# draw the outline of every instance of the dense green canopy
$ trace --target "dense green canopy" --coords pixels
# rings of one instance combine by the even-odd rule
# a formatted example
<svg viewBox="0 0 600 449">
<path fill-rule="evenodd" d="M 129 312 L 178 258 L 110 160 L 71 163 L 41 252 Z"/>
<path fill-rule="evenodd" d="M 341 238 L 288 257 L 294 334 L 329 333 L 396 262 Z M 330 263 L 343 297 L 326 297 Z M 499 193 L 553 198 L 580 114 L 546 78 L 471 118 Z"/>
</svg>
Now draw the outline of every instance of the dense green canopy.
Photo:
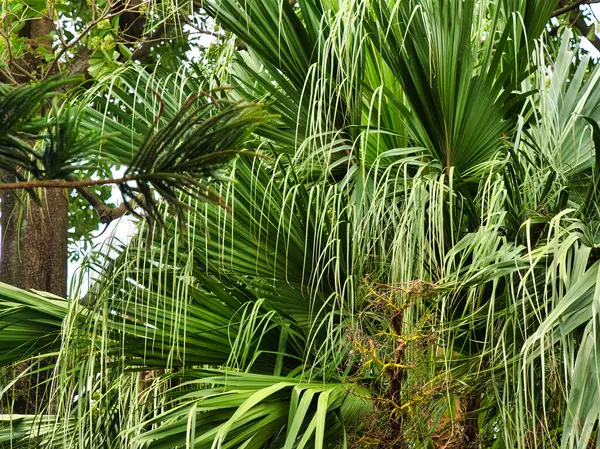
<svg viewBox="0 0 600 449">
<path fill-rule="evenodd" d="M 339 0 L 209 0 L 201 7 L 215 22 L 221 45 L 211 67 L 183 66 L 178 72 L 131 63 L 96 78 L 88 90 L 75 90 L 40 121 L 31 114 L 66 81 L 58 77 L 34 86 L 0 89 L 0 166 L 33 180 L 68 180 L 82 164 L 94 163 L 128 167 L 119 189 L 136 208 L 139 229 L 129 243 L 114 242 L 109 255 L 91 257 L 88 268 L 97 274 L 88 292 L 63 299 L 0 284 L 0 362 L 8 379 L 16 363 L 33 361 L 12 383 L 43 371 L 47 383 L 44 412 L 36 415 L 10 415 L 12 382 L 1 389 L 0 447 L 297 448 L 313 447 L 448 448 L 587 448 L 599 442 L 600 396 L 600 208 L 600 70 L 581 54 L 570 29 L 549 32 L 558 1 L 536 0 Z"/>
</svg>

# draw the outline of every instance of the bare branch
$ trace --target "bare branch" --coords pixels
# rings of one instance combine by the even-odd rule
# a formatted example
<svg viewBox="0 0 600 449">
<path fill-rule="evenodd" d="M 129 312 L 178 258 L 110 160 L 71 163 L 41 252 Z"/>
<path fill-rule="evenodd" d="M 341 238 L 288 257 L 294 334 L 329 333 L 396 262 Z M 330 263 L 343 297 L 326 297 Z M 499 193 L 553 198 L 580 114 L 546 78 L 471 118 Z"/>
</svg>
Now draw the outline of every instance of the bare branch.
<svg viewBox="0 0 600 449">
<path fill-rule="evenodd" d="M 556 17 L 577 9 L 581 6 L 595 4 L 600 3 L 600 0 L 576 0 L 574 3 L 564 6 L 558 9 L 553 12 L 552 17 Z"/>
<path fill-rule="evenodd" d="M 116 207 L 111 207 L 102 202 L 93 192 L 86 187 L 77 187 L 76 189 L 88 202 L 96 211 L 98 213 L 101 223 L 107 224 L 120 217 L 126 214 L 132 207 L 131 203 L 125 201 L 120 205 Z"/>
<path fill-rule="evenodd" d="M 117 178 L 98 180 L 49 180 L 25 182 L 0 183 L 0 190 L 28 189 L 37 187 L 48 188 L 75 188 L 88 202 L 97 212 L 101 223 L 107 224 L 124 215 L 129 211 L 133 209 L 133 205 L 129 202 L 125 201 L 117 207 L 110 207 L 100 200 L 87 186 L 114 184 L 121 184 L 134 179 L 134 177 L 127 176 L 122 178 Z"/>
<path fill-rule="evenodd" d="M 574 3 L 567 5 L 567 0 L 561 0 L 559 4 L 560 8 L 554 12 L 552 17 L 556 17 L 567 13 L 571 13 L 568 21 L 572 27 L 576 28 L 581 33 L 583 38 L 587 39 L 599 52 L 600 50 L 600 39 L 595 33 L 592 25 L 588 25 L 582 15 L 582 10 L 578 9 L 582 6 L 600 3 L 600 0 L 576 0 Z M 559 26 L 554 26 L 549 33 L 551 35 L 556 35 L 559 29 Z"/>
<path fill-rule="evenodd" d="M 107 185 L 111 184 L 116 185 L 136 180 L 136 176 L 127 176 L 120 178 L 114 178 L 95 180 L 82 180 L 78 181 L 56 180 L 44 180 L 28 181 L 5 183 L 0 183 L 0 190 L 32 189 L 35 188 L 73 188 L 77 189 L 83 187 L 101 185 Z"/>
<path fill-rule="evenodd" d="M 101 210 L 97 210 L 99 214 L 101 223 L 107 224 L 123 216 L 129 211 L 133 209 L 133 205 L 127 201 L 125 201 L 118 206 L 113 208 L 112 208 L 105 205 Z"/>
<path fill-rule="evenodd" d="M 593 25 L 587 25 L 583 17 L 579 16 L 575 20 L 571 22 L 573 26 L 579 30 L 584 38 L 585 38 L 600 52 L 600 39 L 593 31 Z"/>
</svg>

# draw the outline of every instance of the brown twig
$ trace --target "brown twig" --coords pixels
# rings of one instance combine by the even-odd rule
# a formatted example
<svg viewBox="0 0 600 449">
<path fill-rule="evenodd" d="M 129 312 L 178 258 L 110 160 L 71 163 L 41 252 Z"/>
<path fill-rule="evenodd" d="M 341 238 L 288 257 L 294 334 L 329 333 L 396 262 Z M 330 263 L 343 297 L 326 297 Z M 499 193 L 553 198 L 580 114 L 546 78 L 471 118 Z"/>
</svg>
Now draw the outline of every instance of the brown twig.
<svg viewBox="0 0 600 449">
<path fill-rule="evenodd" d="M 569 5 L 564 6 L 554 11 L 551 17 L 556 17 L 574 10 L 579 8 L 581 6 L 589 5 L 593 4 L 600 3 L 600 0 L 576 0 L 575 2 Z"/>
<path fill-rule="evenodd" d="M 593 25 L 588 25 L 582 16 L 583 11 L 579 9 L 582 6 L 600 3 L 600 0 L 576 0 L 574 3 L 567 5 L 567 0 L 561 0 L 559 4 L 560 8 L 553 12 L 552 17 L 556 17 L 567 13 L 571 13 L 571 16 L 567 19 L 571 26 L 575 28 L 581 33 L 583 38 L 587 39 L 599 52 L 600 50 L 600 38 L 592 32 Z M 558 32 L 560 27 L 556 24 L 549 32 L 550 35 L 556 35 Z"/>
<path fill-rule="evenodd" d="M 83 187 L 101 185 L 117 184 L 122 184 L 127 182 L 136 180 L 136 176 L 127 176 L 120 178 L 114 178 L 95 180 L 81 180 L 77 181 L 57 180 L 44 180 L 28 181 L 4 183 L 0 183 L 0 190 L 32 189 L 35 188 L 73 188 L 78 189 Z"/>
</svg>

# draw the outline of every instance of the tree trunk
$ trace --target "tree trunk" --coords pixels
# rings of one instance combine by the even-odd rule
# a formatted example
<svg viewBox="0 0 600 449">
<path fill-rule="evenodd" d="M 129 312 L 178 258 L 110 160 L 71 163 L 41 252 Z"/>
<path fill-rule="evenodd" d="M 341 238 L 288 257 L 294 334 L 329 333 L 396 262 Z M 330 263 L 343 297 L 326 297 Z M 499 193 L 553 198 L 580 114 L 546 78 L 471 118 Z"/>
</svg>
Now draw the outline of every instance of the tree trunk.
<svg viewBox="0 0 600 449">
<path fill-rule="evenodd" d="M 11 192 L 6 190 L 0 194 L 2 221 L 2 229 L 0 271 L 0 281 L 25 289 L 33 289 L 46 291 L 62 297 L 66 297 L 67 289 L 67 221 L 68 201 L 66 192 L 61 189 L 48 189 L 39 193 L 39 205 L 28 195 L 22 195 L 21 191 Z"/>
<path fill-rule="evenodd" d="M 0 191 L 1 234 L 0 245 L 0 281 L 25 289 L 43 290 L 65 298 L 67 291 L 67 222 L 68 200 L 66 191 L 61 189 L 46 189 L 39 192 L 39 204 L 34 201 L 31 196 L 20 191 Z M 7 403 L 4 399 L 0 409 L 19 414 L 39 414 L 48 402 L 48 384 L 42 382 L 48 378 L 48 373 L 44 371 L 38 374 L 22 376 L 9 394 L 12 405 L 6 408 Z M 23 363 L 16 366 L 14 376 L 21 374 L 27 367 L 33 371 L 48 364 L 48 360 L 42 360 L 33 367 L 28 363 Z"/>
<path fill-rule="evenodd" d="M 465 415 L 465 437 L 466 443 L 465 447 L 469 449 L 479 447 L 479 417 L 478 413 L 481 408 L 482 402 L 482 394 L 478 391 L 473 391 L 464 399 L 465 407 L 464 405 Z"/>
<path fill-rule="evenodd" d="M 389 372 L 390 380 L 390 389 L 389 391 L 393 404 L 390 408 L 390 425 L 392 430 L 393 440 L 389 449 L 404 449 L 407 445 L 403 433 L 403 423 L 404 419 L 403 412 L 396 407 L 400 405 L 403 385 L 406 375 L 405 369 L 399 367 L 395 367 Z M 403 310 L 399 309 L 394 314 L 391 321 L 392 328 L 397 336 L 394 359 L 394 363 L 398 365 L 402 364 L 404 359 L 405 343 L 401 337 L 403 328 Z"/>
<path fill-rule="evenodd" d="M 0 281 L 25 289 L 41 290 L 65 297 L 67 286 L 67 258 L 68 200 L 66 191 L 59 189 L 37 189 L 39 202 L 33 201 L 32 196 L 21 191 L 0 191 L 0 208 L 2 231 L 0 239 Z M 33 20 L 29 20 L 19 32 L 20 36 L 26 38 L 32 49 L 19 64 L 29 71 L 29 76 L 19 80 L 24 83 L 36 78 L 38 67 L 43 58 L 42 53 L 37 50 L 43 48 L 46 53 L 53 53 L 51 33 L 54 27 L 53 21 L 44 15 Z M 3 182 L 17 181 L 5 173 L 1 173 Z"/>
</svg>

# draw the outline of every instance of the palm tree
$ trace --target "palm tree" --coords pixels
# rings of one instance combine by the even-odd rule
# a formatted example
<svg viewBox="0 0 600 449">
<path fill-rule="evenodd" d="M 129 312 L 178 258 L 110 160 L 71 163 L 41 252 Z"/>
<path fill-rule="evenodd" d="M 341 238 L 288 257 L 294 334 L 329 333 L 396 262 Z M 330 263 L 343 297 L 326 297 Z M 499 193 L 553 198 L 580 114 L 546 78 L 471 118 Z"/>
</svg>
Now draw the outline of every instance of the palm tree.
<svg viewBox="0 0 600 449">
<path fill-rule="evenodd" d="M 163 145 L 155 145 L 179 124 L 181 111 L 190 95 L 228 86 L 204 97 L 206 104 L 262 104 L 270 116 L 252 120 L 253 134 L 235 135 L 235 151 L 242 156 L 187 177 L 211 184 L 213 195 L 197 195 L 198 190 L 161 190 L 160 184 L 148 185 L 145 204 L 148 219 L 140 220 L 136 238 L 90 269 L 100 272 L 97 281 L 83 298 L 69 302 L 4 286 L 0 289 L 0 338 L 11 342 L 0 349 L 3 365 L 56 354 L 56 364 L 44 367 L 34 364 L 24 376 L 52 370 L 52 398 L 44 415 L 4 416 L 0 440 L 15 447 L 587 447 L 599 438 L 597 422 L 600 417 L 597 356 L 599 69 L 589 70 L 587 59 L 577 60 L 570 33 L 556 53 L 545 45 L 544 30 L 557 2 L 465 0 L 464 1 L 413 0 L 399 2 L 222 0 L 205 3 L 205 10 L 245 45 L 226 59 L 219 79 L 200 86 L 132 68 L 113 74 L 81 101 L 80 127 L 102 135 L 105 155 L 130 164 L 131 142 L 134 148 L 160 148 L 164 152 L 141 151 L 145 164 L 163 159 L 166 166 L 185 162 L 178 148 L 222 148 L 234 128 L 208 117 L 192 133 L 183 130 Z M 151 186 L 168 201 L 155 203 Z"/>
</svg>

